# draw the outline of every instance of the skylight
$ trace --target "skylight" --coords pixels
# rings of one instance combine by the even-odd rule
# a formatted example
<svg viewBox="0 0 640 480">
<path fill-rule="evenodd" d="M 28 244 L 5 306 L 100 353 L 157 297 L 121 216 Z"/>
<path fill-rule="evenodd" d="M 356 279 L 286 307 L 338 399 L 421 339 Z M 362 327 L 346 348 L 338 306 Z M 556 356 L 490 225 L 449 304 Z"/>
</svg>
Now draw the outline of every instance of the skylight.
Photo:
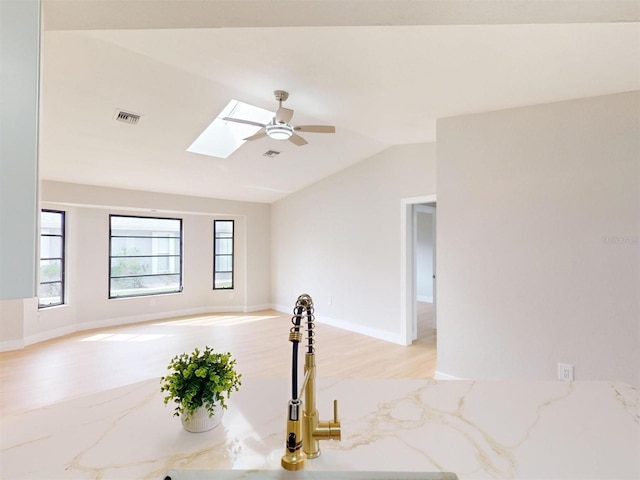
<svg viewBox="0 0 640 480">
<path fill-rule="evenodd" d="M 243 139 L 256 133 L 260 127 L 221 120 L 225 117 L 231 117 L 266 124 L 270 122 L 274 116 L 273 112 L 235 100 L 231 100 L 212 122 L 189 147 L 187 151 L 200 154 L 222 158 L 226 158 L 245 143 Z"/>
</svg>

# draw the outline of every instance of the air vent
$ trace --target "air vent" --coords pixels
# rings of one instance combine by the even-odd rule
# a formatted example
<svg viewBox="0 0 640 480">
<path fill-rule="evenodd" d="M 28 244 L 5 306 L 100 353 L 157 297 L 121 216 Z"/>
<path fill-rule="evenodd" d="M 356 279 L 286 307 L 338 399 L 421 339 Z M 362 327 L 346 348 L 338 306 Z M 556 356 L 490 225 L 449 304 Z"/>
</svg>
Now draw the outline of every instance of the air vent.
<svg viewBox="0 0 640 480">
<path fill-rule="evenodd" d="M 273 150 L 268 150 L 262 155 L 266 157 L 272 158 L 280 154 L 281 152 Z"/>
<path fill-rule="evenodd" d="M 133 125 L 137 124 L 141 116 L 137 114 L 121 110 L 117 110 L 114 116 L 114 120 Z"/>
</svg>

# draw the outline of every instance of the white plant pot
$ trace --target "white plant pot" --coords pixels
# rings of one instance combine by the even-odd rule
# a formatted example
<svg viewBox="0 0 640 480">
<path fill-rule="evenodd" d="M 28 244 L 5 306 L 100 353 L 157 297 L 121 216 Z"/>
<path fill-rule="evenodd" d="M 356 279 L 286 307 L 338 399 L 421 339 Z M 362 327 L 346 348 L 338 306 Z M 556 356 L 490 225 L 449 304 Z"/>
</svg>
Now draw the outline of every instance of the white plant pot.
<svg viewBox="0 0 640 480">
<path fill-rule="evenodd" d="M 210 417 L 207 409 L 203 406 L 196 409 L 186 422 L 183 415 L 181 415 L 181 421 L 185 430 L 195 433 L 199 433 L 208 431 L 216 427 L 221 423 L 224 410 L 221 406 L 217 405 L 214 408 L 214 415 Z"/>
</svg>

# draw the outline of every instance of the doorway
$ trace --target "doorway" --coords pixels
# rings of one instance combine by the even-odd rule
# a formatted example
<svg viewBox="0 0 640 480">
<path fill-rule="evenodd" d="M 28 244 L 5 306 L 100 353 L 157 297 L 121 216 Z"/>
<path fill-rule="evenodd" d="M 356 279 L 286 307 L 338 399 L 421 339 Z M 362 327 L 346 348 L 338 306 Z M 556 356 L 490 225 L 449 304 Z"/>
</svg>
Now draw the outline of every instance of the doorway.
<svg viewBox="0 0 640 480">
<path fill-rule="evenodd" d="M 418 336 L 418 314 L 421 306 L 428 307 L 429 302 L 423 302 L 428 305 L 418 305 L 419 299 L 426 300 L 429 295 L 423 293 L 428 290 L 429 282 L 425 281 L 425 276 L 431 275 L 432 301 L 431 305 L 432 327 L 436 328 L 437 323 L 436 304 L 437 306 L 436 269 L 436 195 L 419 196 L 401 200 L 401 330 L 400 334 L 405 345 L 411 345 Z M 418 215 L 431 215 L 432 241 L 432 266 L 429 272 L 429 267 L 422 262 L 418 265 L 418 259 L 428 255 L 429 249 L 422 249 L 418 244 L 418 233 L 419 219 Z M 418 272 L 421 278 L 421 297 L 418 296 Z M 429 224 L 425 216 L 425 224 Z M 417 254 L 421 249 L 420 258 Z"/>
<path fill-rule="evenodd" d="M 413 268 L 414 272 L 416 296 L 415 301 L 416 320 L 413 325 L 413 341 L 417 339 L 419 335 L 425 335 L 426 331 L 437 329 L 436 300 L 436 202 L 426 204 L 417 204 L 413 206 L 414 249 Z"/>
</svg>

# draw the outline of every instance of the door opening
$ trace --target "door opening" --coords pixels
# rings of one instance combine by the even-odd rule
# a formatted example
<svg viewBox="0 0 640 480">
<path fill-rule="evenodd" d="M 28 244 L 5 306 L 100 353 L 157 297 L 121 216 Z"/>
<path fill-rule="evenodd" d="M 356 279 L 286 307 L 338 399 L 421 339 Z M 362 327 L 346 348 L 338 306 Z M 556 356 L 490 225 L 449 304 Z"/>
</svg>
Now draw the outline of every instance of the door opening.
<svg viewBox="0 0 640 480">
<path fill-rule="evenodd" d="M 413 340 L 417 339 L 420 330 L 423 335 L 426 329 L 437 329 L 436 304 L 436 207 L 435 202 L 427 204 L 417 204 L 413 206 L 414 250 L 413 267 L 414 273 L 416 294 L 415 298 L 416 304 L 415 308 L 416 320 L 413 325 Z"/>
<path fill-rule="evenodd" d="M 417 263 L 417 252 L 422 249 L 418 244 L 418 218 L 419 212 L 428 213 L 432 215 L 431 223 L 433 228 L 432 237 L 432 266 L 431 275 L 433 292 L 432 296 L 433 328 L 436 328 L 436 309 L 437 301 L 435 252 L 436 236 L 436 195 L 419 196 L 401 200 L 401 337 L 405 345 L 410 345 L 417 338 L 418 330 L 418 272 L 421 276 L 420 283 L 429 272 L 424 272 L 423 263 L 418 268 Z M 428 254 L 429 249 L 424 249 L 421 254 L 421 258 Z M 430 282 L 425 282 L 426 286 Z M 425 288 L 422 284 L 420 288 Z"/>
</svg>

